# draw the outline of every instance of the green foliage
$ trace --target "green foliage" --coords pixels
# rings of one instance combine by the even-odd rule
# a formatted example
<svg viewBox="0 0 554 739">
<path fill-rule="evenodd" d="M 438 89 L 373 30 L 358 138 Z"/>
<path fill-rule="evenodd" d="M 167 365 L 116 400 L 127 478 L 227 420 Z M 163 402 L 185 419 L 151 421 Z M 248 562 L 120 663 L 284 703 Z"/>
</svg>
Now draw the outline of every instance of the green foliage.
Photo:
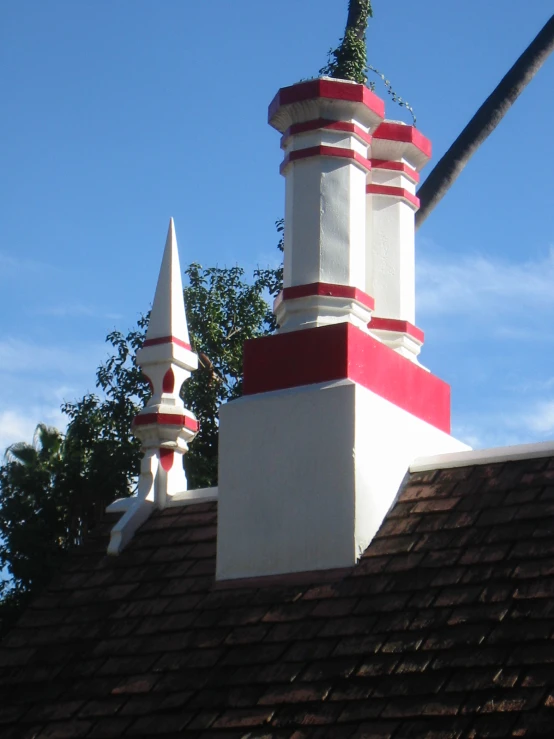
<svg viewBox="0 0 554 739">
<path fill-rule="evenodd" d="M 337 48 L 330 50 L 327 65 L 320 70 L 319 74 L 346 80 L 351 80 L 364 85 L 367 81 L 367 53 L 365 36 L 369 17 L 373 17 L 373 12 L 370 0 L 349 0 L 348 18 L 344 35 Z"/>
<path fill-rule="evenodd" d="M 351 80 L 361 84 L 367 84 L 371 90 L 375 90 L 375 83 L 368 82 L 367 73 L 371 72 L 380 77 L 393 101 L 410 112 L 415 127 L 416 117 L 411 105 L 396 93 L 388 79 L 381 72 L 371 65 L 367 65 L 366 31 L 369 18 L 374 16 L 370 0 L 349 0 L 347 23 L 344 36 L 341 40 L 338 47 L 329 51 L 327 66 L 320 69 L 319 74 L 346 80 Z"/>
<path fill-rule="evenodd" d="M 188 285 L 184 290 L 192 345 L 199 356 L 200 367 L 183 386 L 182 393 L 185 405 L 194 412 L 200 424 L 200 432 L 190 445 L 190 451 L 185 457 L 185 468 L 190 487 L 205 487 L 217 484 L 218 435 L 218 409 L 221 404 L 242 395 L 242 354 L 244 341 L 267 334 L 274 329 L 273 315 L 264 297 L 265 293 L 276 294 L 281 287 L 277 280 L 272 280 L 277 270 L 255 270 L 253 283 L 245 281 L 243 269 L 239 267 L 202 269 L 199 264 L 193 264 L 187 269 Z"/>
<path fill-rule="evenodd" d="M 11 446 L 6 452 L 6 463 L 0 467 L 0 571 L 7 566 L 13 581 L 0 583 L 0 633 L 4 622 L 8 625 L 26 601 L 26 594 L 34 588 L 39 588 L 48 580 L 63 556 L 63 551 L 72 543 L 72 533 L 67 524 L 68 517 L 64 514 L 71 506 L 63 480 L 62 435 L 56 430 L 41 424 L 37 427 L 32 445 L 20 443 Z"/>
<path fill-rule="evenodd" d="M 69 421 L 65 435 L 44 425 L 38 425 L 33 444 L 17 443 L 7 451 L 5 463 L 0 466 L 0 570 L 7 569 L 11 579 L 0 584 L 0 633 L 8 628 L 30 598 L 41 589 L 60 565 L 69 547 L 80 543 L 90 529 L 101 519 L 107 505 L 115 499 L 131 495 L 135 491 L 140 465 L 140 444 L 131 434 L 131 422 L 148 398 L 149 388 L 136 363 L 136 352 L 143 343 L 148 316 L 140 318 L 135 328 L 126 334 L 114 330 L 105 339 L 111 348 L 110 357 L 97 369 L 96 382 L 101 394 L 91 394 L 61 406 Z M 184 290 L 191 343 L 199 358 L 199 368 L 183 386 L 181 394 L 187 407 L 194 412 L 200 423 L 200 430 L 184 460 L 189 488 L 217 485 L 218 434 L 218 411 L 220 404 L 240 396 L 242 391 L 242 348 L 245 340 L 269 334 L 276 325 L 267 300 L 277 294 L 282 286 L 282 268 L 254 270 L 253 280 L 247 280 L 243 268 L 205 268 L 193 263 L 186 269 L 187 285 Z M 277 223 L 282 248 L 283 223 Z"/>
<path fill-rule="evenodd" d="M 416 126 L 416 115 L 411 105 L 396 93 L 392 86 L 391 82 L 381 72 L 371 65 L 369 65 L 367 69 L 380 77 L 384 84 L 387 92 L 392 97 L 392 102 L 397 103 L 400 107 L 404 107 L 411 114 L 413 125 Z M 374 84 L 371 82 L 370 88 L 374 90 Z"/>
</svg>

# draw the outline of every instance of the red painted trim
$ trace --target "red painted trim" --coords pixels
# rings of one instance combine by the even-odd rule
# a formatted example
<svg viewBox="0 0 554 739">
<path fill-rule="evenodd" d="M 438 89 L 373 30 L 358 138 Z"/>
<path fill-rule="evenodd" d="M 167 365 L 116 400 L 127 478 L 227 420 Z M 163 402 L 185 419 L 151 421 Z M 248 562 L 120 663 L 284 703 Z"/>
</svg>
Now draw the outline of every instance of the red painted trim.
<svg viewBox="0 0 554 739">
<path fill-rule="evenodd" d="M 385 318 L 372 316 L 371 320 L 368 326 L 369 329 L 399 332 L 400 333 L 405 333 L 423 344 L 424 341 L 424 332 L 414 325 L 409 322 L 398 319 Z"/>
<path fill-rule="evenodd" d="M 165 374 L 163 378 L 162 387 L 162 391 L 165 393 L 173 393 L 175 384 L 175 378 L 174 373 L 171 367 L 170 367 Z"/>
<path fill-rule="evenodd" d="M 411 143 L 425 155 L 431 158 L 432 150 L 432 142 L 427 138 L 417 129 L 413 126 L 383 121 L 373 133 L 374 138 L 409 143 Z"/>
<path fill-rule="evenodd" d="M 366 186 L 366 192 L 369 194 L 381 195 L 401 198 L 406 200 L 417 209 L 419 208 L 420 204 L 419 198 L 408 191 L 407 189 L 403 188 L 385 185 L 370 184 Z"/>
<path fill-rule="evenodd" d="M 308 121 L 291 125 L 283 134 L 281 138 L 281 147 L 283 147 L 287 139 L 291 136 L 316 130 L 327 130 L 340 131 L 354 134 L 369 145 L 372 141 L 372 136 L 356 124 L 344 121 L 334 121 L 327 119 L 315 119 L 317 120 Z"/>
<path fill-rule="evenodd" d="M 198 431 L 199 427 L 198 421 L 183 414 L 146 413 L 135 416 L 133 424 L 138 426 L 152 424 L 176 426 L 180 426 L 195 432 Z"/>
<path fill-rule="evenodd" d="M 380 117 L 384 119 L 385 111 L 384 101 L 362 84 L 352 84 L 330 80 L 316 79 L 286 87 L 279 90 L 270 104 L 268 111 L 268 119 L 270 123 L 280 107 L 307 100 L 318 98 L 334 99 L 361 103 L 371 110 Z"/>
<path fill-rule="evenodd" d="M 348 378 L 419 418 L 446 432 L 450 433 L 450 388 L 446 383 L 351 324 L 345 322 L 329 326 L 292 332 L 246 341 L 244 353 L 244 377 L 243 392 L 248 395 L 282 389 Z"/>
<path fill-rule="evenodd" d="M 143 347 L 145 347 L 163 344 L 173 343 L 186 349 L 191 351 L 191 346 L 187 343 L 180 339 L 174 336 L 167 336 L 163 337 L 144 340 Z"/>
<path fill-rule="evenodd" d="M 357 287 L 320 282 L 313 283 L 285 288 L 275 302 L 282 300 L 291 300 L 304 297 L 316 295 L 343 298 L 347 298 L 355 300 L 372 310 L 374 309 L 374 298 Z"/>
<path fill-rule="evenodd" d="M 404 174 L 418 184 L 420 177 L 417 171 L 408 165 L 402 162 L 391 161 L 372 158 L 370 161 L 373 169 L 382 169 L 402 172 Z"/>
<path fill-rule="evenodd" d="M 335 147 L 323 145 L 319 145 L 289 152 L 285 157 L 280 167 L 280 173 L 283 174 L 284 170 L 290 162 L 307 158 L 319 156 L 323 156 L 335 158 L 343 158 L 352 160 L 367 171 L 371 171 L 371 164 L 370 160 L 353 150 L 340 147 Z"/>
<path fill-rule="evenodd" d="M 169 449 L 163 448 L 159 449 L 160 462 L 163 469 L 167 472 L 171 469 L 174 459 L 174 451 Z"/>
</svg>

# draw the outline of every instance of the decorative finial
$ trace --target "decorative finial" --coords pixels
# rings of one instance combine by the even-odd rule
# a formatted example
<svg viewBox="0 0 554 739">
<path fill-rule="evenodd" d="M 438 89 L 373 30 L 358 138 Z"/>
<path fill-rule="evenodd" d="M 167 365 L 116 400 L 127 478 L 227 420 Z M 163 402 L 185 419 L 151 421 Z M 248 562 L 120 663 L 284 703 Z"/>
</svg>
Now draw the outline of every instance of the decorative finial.
<svg viewBox="0 0 554 739">
<path fill-rule="evenodd" d="M 137 352 L 137 362 L 151 385 L 152 396 L 133 421 L 133 432 L 141 440 L 143 452 L 137 497 L 112 531 L 108 553 L 117 554 L 122 550 L 135 531 L 150 514 L 152 508 L 166 508 L 172 497 L 187 490 L 187 482 L 183 466 L 183 455 L 188 449 L 188 444 L 198 432 L 198 423 L 192 412 L 186 409 L 180 396 L 180 390 L 183 383 L 198 366 L 197 356 L 191 351 L 183 296 L 183 290 L 177 244 L 173 219 L 171 219 L 144 346 Z"/>
</svg>

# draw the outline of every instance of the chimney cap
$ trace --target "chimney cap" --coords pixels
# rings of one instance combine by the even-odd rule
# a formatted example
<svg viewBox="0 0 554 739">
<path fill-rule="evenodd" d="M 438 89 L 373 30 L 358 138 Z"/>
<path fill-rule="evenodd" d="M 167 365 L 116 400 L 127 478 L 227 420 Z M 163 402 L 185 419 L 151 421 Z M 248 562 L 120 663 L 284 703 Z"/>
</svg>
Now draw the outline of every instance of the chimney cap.
<svg viewBox="0 0 554 739">
<path fill-rule="evenodd" d="M 351 81 L 322 77 L 282 88 L 278 91 L 269 106 L 268 119 L 270 125 L 282 133 L 293 123 L 322 118 L 334 120 L 345 120 L 356 118 L 363 125 L 372 129 L 381 122 L 385 115 L 384 102 L 365 86 Z"/>
</svg>

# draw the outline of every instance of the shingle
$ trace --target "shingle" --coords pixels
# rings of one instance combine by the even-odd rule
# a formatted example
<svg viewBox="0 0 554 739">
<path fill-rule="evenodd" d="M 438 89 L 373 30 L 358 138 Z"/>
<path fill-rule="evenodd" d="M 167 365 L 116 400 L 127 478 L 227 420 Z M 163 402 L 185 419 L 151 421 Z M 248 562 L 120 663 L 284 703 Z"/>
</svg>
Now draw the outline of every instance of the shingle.
<svg viewBox="0 0 554 739">
<path fill-rule="evenodd" d="M 460 737 L 549 735 L 547 719 L 554 706 L 554 646 L 552 620 L 554 613 L 554 464 L 546 459 L 413 473 L 358 566 L 319 582 L 257 586 L 228 587 L 214 584 L 217 503 L 203 504 L 154 513 L 118 559 L 104 555 L 109 527 L 71 557 L 51 588 L 35 601 L 2 645 L 0 679 L 8 708 L 0 712 L 4 736 L 23 736 L 31 730 L 37 737 L 204 736 L 293 738 L 336 737 Z"/>
</svg>

